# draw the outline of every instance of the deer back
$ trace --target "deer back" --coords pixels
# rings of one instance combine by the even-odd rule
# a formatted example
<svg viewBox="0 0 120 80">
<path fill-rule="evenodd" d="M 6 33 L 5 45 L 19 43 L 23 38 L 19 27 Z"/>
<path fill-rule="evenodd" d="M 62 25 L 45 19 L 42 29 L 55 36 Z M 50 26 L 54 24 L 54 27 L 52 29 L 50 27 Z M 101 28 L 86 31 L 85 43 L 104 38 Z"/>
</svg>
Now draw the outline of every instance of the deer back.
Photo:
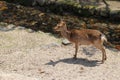
<svg viewBox="0 0 120 80">
<path fill-rule="evenodd" d="M 82 44 L 90 44 L 97 40 L 101 39 L 101 35 L 102 33 L 100 31 L 87 29 L 82 29 L 84 30 L 71 30 L 70 38 L 71 40 L 70 41 L 74 42 L 78 42 Z"/>
</svg>

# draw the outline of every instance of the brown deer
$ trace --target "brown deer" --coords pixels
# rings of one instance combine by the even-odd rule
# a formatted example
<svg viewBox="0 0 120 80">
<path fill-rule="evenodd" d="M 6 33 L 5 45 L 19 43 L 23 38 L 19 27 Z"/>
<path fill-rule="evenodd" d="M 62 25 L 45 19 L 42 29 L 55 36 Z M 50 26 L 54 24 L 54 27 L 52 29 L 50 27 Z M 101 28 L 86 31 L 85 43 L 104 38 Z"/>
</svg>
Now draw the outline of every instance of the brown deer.
<svg viewBox="0 0 120 80">
<path fill-rule="evenodd" d="M 75 54 L 73 58 L 75 58 L 76 60 L 78 50 L 78 46 L 81 45 L 90 45 L 91 44 L 102 51 L 102 63 L 104 63 L 104 62 L 107 58 L 105 48 L 104 50 L 103 42 L 106 41 L 107 41 L 107 40 L 104 34 L 103 35 L 100 31 L 96 30 L 89 29 L 75 30 L 77 29 L 69 30 L 67 29 L 66 22 L 62 21 L 58 24 L 56 25 L 58 26 L 54 27 L 55 32 L 56 31 L 59 31 L 63 37 L 68 39 L 70 42 L 75 43 Z"/>
</svg>

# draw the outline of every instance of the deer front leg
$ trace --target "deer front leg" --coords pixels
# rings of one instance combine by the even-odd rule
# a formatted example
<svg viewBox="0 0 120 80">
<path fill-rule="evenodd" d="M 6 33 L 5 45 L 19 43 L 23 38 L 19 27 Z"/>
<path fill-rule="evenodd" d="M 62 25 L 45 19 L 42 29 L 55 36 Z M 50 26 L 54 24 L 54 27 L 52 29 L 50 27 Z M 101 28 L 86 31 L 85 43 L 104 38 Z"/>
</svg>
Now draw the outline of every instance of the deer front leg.
<svg viewBox="0 0 120 80">
<path fill-rule="evenodd" d="M 104 48 L 100 49 L 102 50 L 103 57 L 102 60 L 103 64 L 105 59 L 106 60 L 107 59 L 106 52 Z"/>
<path fill-rule="evenodd" d="M 77 59 L 77 55 L 78 49 L 78 43 L 75 43 L 75 54 L 73 58 L 76 59 Z"/>
<path fill-rule="evenodd" d="M 95 44 L 96 48 L 100 49 L 102 52 L 102 63 L 104 63 L 104 62 L 107 58 L 105 49 L 104 49 L 103 45 L 101 45 Z"/>
</svg>

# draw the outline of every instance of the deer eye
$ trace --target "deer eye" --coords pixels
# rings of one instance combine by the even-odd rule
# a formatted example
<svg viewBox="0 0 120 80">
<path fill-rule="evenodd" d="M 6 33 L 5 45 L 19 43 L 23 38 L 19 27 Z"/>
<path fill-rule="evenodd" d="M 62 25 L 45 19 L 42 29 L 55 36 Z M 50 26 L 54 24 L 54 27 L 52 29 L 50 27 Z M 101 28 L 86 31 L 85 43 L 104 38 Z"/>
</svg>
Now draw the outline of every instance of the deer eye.
<svg viewBox="0 0 120 80">
<path fill-rule="evenodd" d="M 60 28 L 60 25 L 58 25 L 58 28 Z"/>
</svg>

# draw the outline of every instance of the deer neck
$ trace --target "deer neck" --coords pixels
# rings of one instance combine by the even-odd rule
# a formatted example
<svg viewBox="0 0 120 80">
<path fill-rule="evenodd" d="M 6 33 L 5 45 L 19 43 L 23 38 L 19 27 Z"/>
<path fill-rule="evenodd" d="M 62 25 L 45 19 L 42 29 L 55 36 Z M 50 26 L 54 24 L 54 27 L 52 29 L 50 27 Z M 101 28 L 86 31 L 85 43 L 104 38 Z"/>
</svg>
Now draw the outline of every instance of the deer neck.
<svg viewBox="0 0 120 80">
<path fill-rule="evenodd" d="M 72 33 L 66 29 L 68 28 L 65 29 L 61 31 L 61 35 L 65 38 L 67 38 L 69 41 L 70 37 L 70 33 Z"/>
</svg>

